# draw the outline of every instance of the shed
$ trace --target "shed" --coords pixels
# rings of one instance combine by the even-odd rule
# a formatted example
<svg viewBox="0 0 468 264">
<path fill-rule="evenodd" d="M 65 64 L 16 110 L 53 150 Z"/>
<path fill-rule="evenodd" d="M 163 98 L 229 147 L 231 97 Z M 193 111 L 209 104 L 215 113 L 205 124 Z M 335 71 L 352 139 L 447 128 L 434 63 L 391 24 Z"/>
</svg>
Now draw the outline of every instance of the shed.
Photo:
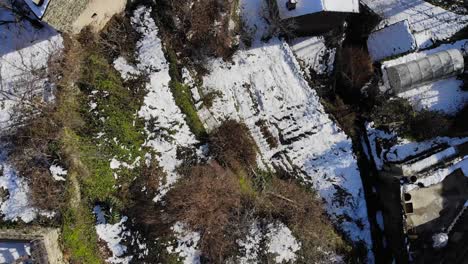
<svg viewBox="0 0 468 264">
<path fill-rule="evenodd" d="M 123 11 L 126 5 L 127 0 L 24 0 L 33 13 L 37 16 L 37 18 L 49 24 L 58 30 L 63 32 L 74 33 L 78 33 L 86 26 L 91 25 L 98 30 L 102 29 L 112 16 Z"/>
<path fill-rule="evenodd" d="M 379 30 L 372 32 L 369 36 L 367 43 L 369 53 L 373 61 L 379 61 L 385 59 L 389 57 L 398 55 L 416 50 L 417 46 L 416 40 L 412 32 L 407 19 L 393 24 L 389 26 Z"/>
<path fill-rule="evenodd" d="M 451 49 L 449 50 L 443 51 L 429 55 L 423 58 L 411 61 L 401 64 L 389 67 L 386 70 L 389 84 L 394 93 L 399 93 L 407 91 L 427 83 L 436 81 L 461 74 L 464 70 L 464 58 L 462 52 L 457 49 Z"/>
<path fill-rule="evenodd" d="M 279 18 L 285 23 L 294 23 L 296 33 L 300 35 L 308 35 L 316 33 L 322 33 L 330 30 L 342 24 L 349 13 L 359 13 L 359 0 L 276 0 Z"/>
</svg>

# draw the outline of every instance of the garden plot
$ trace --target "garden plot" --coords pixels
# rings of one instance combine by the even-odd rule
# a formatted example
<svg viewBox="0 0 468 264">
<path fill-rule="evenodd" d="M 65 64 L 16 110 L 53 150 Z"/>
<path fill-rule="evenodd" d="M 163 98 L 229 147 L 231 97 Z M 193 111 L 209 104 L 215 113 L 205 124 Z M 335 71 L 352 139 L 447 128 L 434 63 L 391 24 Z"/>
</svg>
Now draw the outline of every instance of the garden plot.
<svg viewBox="0 0 468 264">
<path fill-rule="evenodd" d="M 454 13 L 433 5 L 422 0 L 362 0 L 363 4 L 369 8 L 383 19 L 375 29 L 378 30 L 395 23 L 407 20 L 413 32 L 417 44 L 419 48 L 425 48 L 431 46 L 435 42 L 448 39 L 467 25 L 468 25 L 468 16 L 460 15 Z"/>
<path fill-rule="evenodd" d="M 316 93 L 308 84 L 288 44 L 276 38 L 265 43 L 260 40 L 267 30 L 267 26 L 262 17 L 263 1 L 241 1 L 242 15 L 254 38 L 252 46 L 238 51 L 233 57 L 231 62 L 212 60 L 209 67 L 210 73 L 204 79 L 204 93 L 217 92 L 222 95 L 214 100 L 210 117 L 220 122 L 226 119 L 236 119 L 246 123 L 255 139 L 266 164 L 276 166 L 292 172 L 305 182 L 312 185 L 325 202 L 327 212 L 348 238 L 356 242 L 363 242 L 369 251 L 369 262 L 374 262 L 371 251 L 372 245 L 364 193 L 356 159 L 353 153 L 351 141 L 326 113 Z M 267 143 L 266 134 L 277 139 L 278 145 Z M 265 133 L 265 127 L 259 128 L 259 122 L 264 123 L 269 133 Z"/>
<path fill-rule="evenodd" d="M 183 162 L 177 158 L 177 151 L 179 147 L 189 148 L 193 148 L 197 141 L 188 126 L 182 113 L 176 104 L 170 89 L 169 84 L 171 78 L 169 74 L 169 64 L 164 56 L 162 43 L 158 36 L 158 29 L 154 21 L 151 17 L 151 8 L 140 7 L 136 10 L 132 19 L 132 23 L 136 30 L 143 36 L 137 44 L 139 64 L 136 69 L 149 75 L 150 82 L 147 85 L 148 93 L 144 100 L 144 104 L 138 114 L 142 118 L 146 121 L 146 128 L 149 136 L 146 145 L 152 148 L 159 153 L 158 160 L 160 165 L 164 170 L 166 174 L 166 181 L 160 188 L 154 201 L 159 201 L 166 193 L 179 177 L 175 169 Z M 121 61 L 116 64 L 123 74 L 134 73 L 134 69 L 126 66 Z"/>
<path fill-rule="evenodd" d="M 407 99 L 417 109 L 425 109 L 437 111 L 441 111 L 447 114 L 453 115 L 463 108 L 468 100 L 468 91 L 463 91 L 461 88 L 463 81 L 454 76 L 449 78 L 433 82 L 405 92 L 398 94 L 399 97 Z M 403 56 L 393 60 L 383 62 L 382 68 L 385 69 L 387 67 L 404 63 L 414 60 L 419 59 L 431 54 L 450 49 L 456 49 L 465 50 L 468 46 L 468 40 L 462 40 L 451 44 L 444 44 L 436 48 L 413 53 Z"/>
</svg>

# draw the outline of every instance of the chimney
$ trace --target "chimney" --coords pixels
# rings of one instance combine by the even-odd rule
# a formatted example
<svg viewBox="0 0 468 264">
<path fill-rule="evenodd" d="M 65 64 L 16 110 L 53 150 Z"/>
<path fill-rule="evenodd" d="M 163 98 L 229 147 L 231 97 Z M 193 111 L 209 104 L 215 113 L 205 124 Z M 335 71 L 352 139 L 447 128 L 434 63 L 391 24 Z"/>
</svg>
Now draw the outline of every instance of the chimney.
<svg viewBox="0 0 468 264">
<path fill-rule="evenodd" d="M 296 9 L 296 7 L 298 0 L 287 0 L 286 6 L 289 11 Z"/>
</svg>

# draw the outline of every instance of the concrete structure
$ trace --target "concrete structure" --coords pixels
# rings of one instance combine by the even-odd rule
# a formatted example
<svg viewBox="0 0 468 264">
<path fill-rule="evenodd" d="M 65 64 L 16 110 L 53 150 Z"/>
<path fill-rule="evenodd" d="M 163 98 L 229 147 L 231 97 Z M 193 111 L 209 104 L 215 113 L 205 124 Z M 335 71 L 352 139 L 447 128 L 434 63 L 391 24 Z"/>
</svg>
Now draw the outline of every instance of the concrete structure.
<svg viewBox="0 0 468 264">
<path fill-rule="evenodd" d="M 307 35 L 326 32 L 342 24 L 349 13 L 359 13 L 359 0 L 292 0 L 276 0 L 272 2 L 275 2 L 279 17 L 285 24 L 291 24 L 296 34 L 301 35 Z"/>
<path fill-rule="evenodd" d="M 389 248 L 398 263 L 409 263 L 408 253 L 412 256 L 414 263 L 465 263 L 461 261 L 467 259 L 468 247 L 462 247 L 458 244 L 468 237 L 468 176 L 466 170 L 468 151 L 468 142 L 460 144 L 451 146 L 446 144 L 437 145 L 421 152 L 414 156 L 410 156 L 401 161 L 395 162 L 388 161 L 384 158 L 384 165 L 378 173 L 379 177 L 378 192 L 382 203 L 385 232 Z M 439 234 L 446 237 L 441 246 L 437 247 L 435 239 Z M 387 156 L 384 152 L 383 157 Z"/>
<path fill-rule="evenodd" d="M 399 93 L 407 91 L 417 87 L 421 85 L 461 74 L 464 70 L 464 58 L 462 52 L 456 49 L 449 49 L 451 50 L 444 51 L 429 55 L 423 58 L 411 61 L 401 64 L 389 67 L 386 70 L 388 78 L 389 84 L 394 93 Z"/>
<path fill-rule="evenodd" d="M 99 30 L 103 28 L 113 15 L 124 11 L 127 1 L 128 0 L 45 0 L 41 1 L 35 0 L 24 0 L 36 16 L 43 21 L 49 24 L 60 31 L 70 33 L 78 33 L 86 26 L 91 25 L 94 29 Z"/>
<path fill-rule="evenodd" d="M 8 243 L 19 244 L 23 244 L 30 249 L 30 262 L 23 262 L 26 263 L 51 264 L 63 264 L 65 263 L 59 243 L 59 233 L 58 229 L 33 227 L 22 229 L 0 229 L 0 241 L 7 245 Z"/>
</svg>

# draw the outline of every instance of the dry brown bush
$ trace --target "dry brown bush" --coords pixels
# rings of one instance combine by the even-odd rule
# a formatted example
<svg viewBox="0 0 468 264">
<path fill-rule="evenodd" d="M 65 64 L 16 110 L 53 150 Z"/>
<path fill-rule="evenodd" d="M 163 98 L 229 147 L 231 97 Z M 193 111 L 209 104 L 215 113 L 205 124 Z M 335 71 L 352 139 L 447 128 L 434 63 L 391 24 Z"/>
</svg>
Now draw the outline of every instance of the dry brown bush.
<svg viewBox="0 0 468 264">
<path fill-rule="evenodd" d="M 118 56 L 122 56 L 131 62 L 134 62 L 135 51 L 137 42 L 139 37 L 137 32 L 133 28 L 131 24 L 129 16 L 119 15 L 115 15 L 107 24 L 105 28 L 101 32 L 99 36 L 99 43 L 101 48 L 101 52 L 108 58 L 110 58 L 113 62 Z"/>
<path fill-rule="evenodd" d="M 232 169 L 237 171 L 242 168 L 250 170 L 250 168 L 255 168 L 256 164 L 257 150 L 256 144 L 249 131 L 246 125 L 233 120 L 227 120 L 216 130 L 210 135 L 210 142 L 213 155 L 222 165 L 230 167 Z"/>
<path fill-rule="evenodd" d="M 33 204 L 38 208 L 46 210 L 57 210 L 64 204 L 65 186 L 63 183 L 55 181 L 49 171 L 49 167 L 53 161 L 58 159 L 56 153 L 60 130 L 62 124 L 51 118 L 51 112 L 43 110 L 41 114 L 32 119 L 28 119 L 24 125 L 17 129 L 16 133 L 11 137 L 14 147 L 10 156 L 10 160 L 21 175 L 26 179 L 28 183 Z"/>
<path fill-rule="evenodd" d="M 317 263 L 326 259 L 324 252 L 333 252 L 346 253 L 348 250 L 345 243 L 335 231 L 330 221 L 323 210 L 323 204 L 320 200 L 316 198 L 315 193 L 298 184 L 297 182 L 274 179 L 271 184 L 256 201 L 256 206 L 258 214 L 268 219 L 279 220 L 287 225 L 302 244 L 299 254 L 302 260 L 311 263 Z"/>
<path fill-rule="evenodd" d="M 186 1 L 184 0 L 164 0 L 165 6 L 169 8 L 164 15 L 171 16 L 173 32 L 168 32 L 165 37 L 169 38 L 171 43 L 176 44 L 173 48 L 184 53 L 184 56 L 212 55 L 226 58 L 232 55 L 235 44 L 234 40 L 238 30 L 229 27 L 231 19 L 235 21 L 239 19 L 235 17 L 234 8 L 237 0 L 225 0 L 221 1 L 217 0 Z"/>
<path fill-rule="evenodd" d="M 180 182 L 168 193 L 167 198 L 168 212 L 173 221 L 181 221 L 189 225 L 192 229 L 201 233 L 200 247 L 205 257 L 213 263 L 221 263 L 234 253 L 236 248 L 236 231 L 240 227 L 237 225 L 241 222 L 242 204 L 241 189 L 237 177 L 220 166 L 213 164 L 214 165 L 199 166 L 192 169 L 191 175 Z"/>
<path fill-rule="evenodd" d="M 340 56 L 341 77 L 346 85 L 353 92 L 358 92 L 370 79 L 373 75 L 373 66 L 372 61 L 369 55 L 365 50 L 361 48 L 351 47 L 347 47 L 342 49 Z"/>
</svg>

